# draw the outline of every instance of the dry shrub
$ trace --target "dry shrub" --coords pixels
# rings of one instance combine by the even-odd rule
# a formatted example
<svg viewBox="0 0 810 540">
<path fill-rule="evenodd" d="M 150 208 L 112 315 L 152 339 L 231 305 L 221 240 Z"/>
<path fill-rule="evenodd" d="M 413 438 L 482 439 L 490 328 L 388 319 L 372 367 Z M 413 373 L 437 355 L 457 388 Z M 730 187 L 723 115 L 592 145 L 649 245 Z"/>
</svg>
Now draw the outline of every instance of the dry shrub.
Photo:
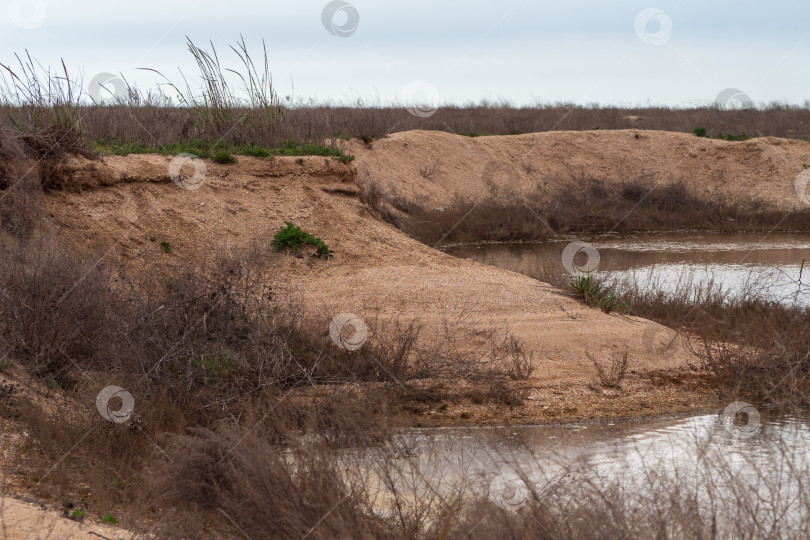
<svg viewBox="0 0 810 540">
<path fill-rule="evenodd" d="M 370 517 L 366 494 L 361 485 L 343 481 L 351 479 L 337 469 L 335 460 L 318 451 L 316 447 L 285 449 L 273 446 L 246 429 L 222 427 L 214 431 L 198 429 L 187 435 L 173 435 L 166 438 L 163 454 L 158 455 L 149 475 L 152 480 L 150 495 L 156 507 L 176 509 L 179 516 L 193 509 L 207 517 L 206 522 L 187 518 L 178 520 L 168 517 L 161 525 L 161 535 L 168 537 L 205 537 L 212 531 L 226 531 L 231 535 L 259 538 L 377 538 L 383 530 L 380 521 Z"/>
<path fill-rule="evenodd" d="M 593 233 L 693 229 L 724 231 L 789 230 L 807 230 L 810 226 L 810 210 L 798 211 L 786 215 L 756 202 L 744 205 L 732 200 L 709 200 L 690 192 L 683 183 L 658 183 L 649 174 L 637 174 L 631 181 L 613 182 L 592 176 L 583 170 L 571 169 L 569 179 L 550 179 L 549 184 L 582 186 L 582 189 L 565 189 L 552 196 L 542 191 L 525 196 L 493 185 L 490 190 L 494 196 L 481 200 L 472 200 L 459 195 L 445 208 L 434 208 L 416 199 L 409 200 L 399 194 L 385 190 L 374 180 L 367 177 L 359 180 L 365 202 L 375 209 L 379 216 L 421 242 L 433 246 L 447 243 L 493 241 L 535 241 L 573 232 Z"/>
<path fill-rule="evenodd" d="M 511 378 L 526 376 L 529 367 L 518 342 L 495 331 L 482 336 L 457 321 L 449 321 L 427 340 L 421 322 L 369 319 L 373 337 L 358 352 L 339 349 L 293 305 L 282 303 L 266 285 L 267 263 L 274 255 L 268 245 L 220 253 L 205 264 L 192 263 L 167 271 L 147 271 L 136 281 L 119 268 L 111 269 L 99 258 L 74 255 L 69 245 L 37 237 L 36 241 L 1 243 L 0 274 L 0 350 L 10 363 L 24 365 L 36 376 L 27 392 L 56 392 L 60 399 L 47 399 L 47 411 L 34 404 L 14 415 L 32 437 L 32 448 L 24 457 L 38 495 L 102 515 L 114 508 L 123 523 L 134 524 L 145 515 L 143 507 L 132 503 L 146 488 L 140 471 L 156 465 L 151 452 L 171 439 L 177 446 L 198 444 L 182 438 L 191 428 L 216 433 L 225 424 L 241 434 L 249 433 L 277 454 L 287 452 L 300 437 L 329 449 L 379 445 L 391 436 L 390 417 L 406 401 L 439 399 L 438 394 L 463 398 L 470 388 L 480 388 L 481 399 L 517 405 L 526 391 L 515 387 Z M 101 388 L 120 385 L 135 397 L 135 415 L 124 424 L 108 423 L 90 406 Z M 299 486 L 313 502 L 312 514 L 321 509 L 320 495 L 328 486 Z M 194 528 L 202 505 L 177 508 Z M 224 497 L 244 498 L 237 485 L 228 485 Z M 204 447 L 212 448 L 220 435 L 208 435 Z M 89 485 L 89 495 L 78 496 L 76 485 Z M 261 527 L 267 517 L 260 513 L 255 516 Z M 294 478 L 295 470 L 276 473 Z M 312 525 L 309 513 L 300 519 Z"/>
<path fill-rule="evenodd" d="M 71 384 L 100 357 L 101 345 L 108 337 L 106 324 L 112 309 L 106 276 L 100 267 L 101 259 L 77 257 L 51 239 L 39 237 L 24 244 L 13 239 L 0 240 L 0 347 L 8 352 L 10 358 L 20 360 L 31 373 L 60 384 Z"/>
<path fill-rule="evenodd" d="M 20 239 L 25 239 L 30 235 L 40 219 L 42 206 L 42 194 L 39 182 L 39 165 L 37 161 L 31 158 L 26 154 L 24 145 L 19 136 L 10 130 L 0 129 L 0 229 L 5 231 Z"/>
<path fill-rule="evenodd" d="M 796 138 L 810 137 L 810 108 L 772 104 L 760 109 L 728 111 L 713 107 L 687 109 L 659 107 L 633 108 L 601 107 L 584 107 L 572 104 L 559 104 L 530 107 L 516 107 L 503 104 L 484 104 L 467 107 L 441 107 L 429 118 L 416 118 L 403 107 L 322 105 L 282 107 L 280 120 L 269 130 L 262 123 L 238 122 L 240 118 L 252 115 L 252 111 L 236 107 L 229 110 L 230 124 L 214 130 L 203 119 L 180 108 L 162 106 L 165 96 L 145 98 L 114 106 L 77 106 L 77 112 L 89 140 L 124 143 L 137 142 L 152 145 L 174 144 L 199 139 L 215 140 L 228 130 L 228 140 L 234 144 L 250 143 L 277 146 L 287 140 L 319 142 L 336 135 L 349 135 L 364 138 L 381 138 L 391 133 L 419 129 L 465 134 L 505 135 L 551 131 L 569 131 L 623 129 L 661 130 L 690 133 L 698 126 L 707 127 L 710 136 L 721 133 Z M 9 114 L 17 118 L 23 116 L 17 106 L 0 106 L 0 120 L 6 121 Z"/>
<path fill-rule="evenodd" d="M 708 381 L 728 395 L 743 397 L 753 402 L 788 408 L 807 406 L 810 402 L 810 335 L 806 332 L 810 325 L 810 309 L 787 299 L 784 303 L 747 295 L 731 297 L 719 291 L 712 280 L 698 287 L 688 280 L 679 284 L 676 290 L 666 294 L 654 287 L 641 288 L 634 284 L 619 285 L 624 300 L 633 306 L 633 315 L 651 319 L 680 331 L 686 342 L 699 359 L 698 369 L 707 377 Z M 748 281 L 757 279 L 753 274 Z"/>
<path fill-rule="evenodd" d="M 615 351 L 608 357 L 609 367 L 608 369 L 594 357 L 590 352 L 586 354 L 594 366 L 599 381 L 602 386 L 608 388 L 618 388 L 626 375 L 628 367 L 628 353 L 626 350 L 619 353 Z"/>
</svg>

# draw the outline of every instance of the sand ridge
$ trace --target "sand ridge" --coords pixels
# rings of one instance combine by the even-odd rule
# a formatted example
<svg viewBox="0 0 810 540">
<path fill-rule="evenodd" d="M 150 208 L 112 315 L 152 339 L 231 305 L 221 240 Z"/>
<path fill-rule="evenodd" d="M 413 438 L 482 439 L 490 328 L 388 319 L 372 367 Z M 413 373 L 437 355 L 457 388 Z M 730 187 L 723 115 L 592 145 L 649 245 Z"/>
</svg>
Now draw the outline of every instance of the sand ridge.
<svg viewBox="0 0 810 540">
<path fill-rule="evenodd" d="M 492 195 L 491 186 L 525 195 L 541 188 L 552 197 L 567 189 L 585 189 L 584 180 L 597 179 L 609 185 L 638 179 L 647 185 L 681 183 L 691 192 L 699 196 L 743 202 L 757 201 L 769 207 L 788 210 L 806 206 L 796 194 L 794 181 L 810 162 L 810 142 L 767 137 L 735 142 L 698 137 L 692 134 L 642 130 L 550 132 L 506 136 L 465 137 L 443 132 L 415 131 L 396 133 L 367 145 L 357 140 L 351 142 L 348 151 L 357 155 L 358 176 L 374 180 L 390 191 L 435 207 L 445 207 L 458 195 L 475 202 Z"/>
</svg>

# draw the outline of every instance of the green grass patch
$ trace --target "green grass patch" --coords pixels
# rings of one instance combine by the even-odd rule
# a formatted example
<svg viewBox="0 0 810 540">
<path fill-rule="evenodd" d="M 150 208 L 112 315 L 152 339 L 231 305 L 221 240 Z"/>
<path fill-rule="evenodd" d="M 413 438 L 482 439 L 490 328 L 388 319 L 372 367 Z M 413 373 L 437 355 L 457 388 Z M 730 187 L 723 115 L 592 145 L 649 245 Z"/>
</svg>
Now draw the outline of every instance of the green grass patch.
<svg viewBox="0 0 810 540">
<path fill-rule="evenodd" d="M 271 156 L 271 152 L 266 148 L 256 145 L 247 145 L 243 146 L 240 146 L 235 149 L 235 153 L 238 155 L 242 155 L 261 158 L 266 158 Z"/>
<path fill-rule="evenodd" d="M 173 155 L 188 153 L 200 158 L 210 158 L 219 163 L 236 163 L 235 155 L 241 155 L 264 158 L 274 156 L 323 156 L 335 158 L 346 164 L 354 160 L 354 156 L 346 154 L 337 148 L 310 143 L 302 143 L 294 141 L 288 141 L 277 147 L 269 148 L 254 144 L 242 145 L 230 145 L 220 141 L 215 143 L 199 140 L 194 140 L 187 143 L 171 144 L 156 146 L 152 146 L 140 143 L 110 143 L 103 141 L 98 141 L 95 145 L 96 150 L 107 155 L 152 154 Z"/>
<path fill-rule="evenodd" d="M 102 521 L 109 524 L 116 525 L 118 521 L 118 520 L 109 513 L 107 513 L 102 519 Z"/>
<path fill-rule="evenodd" d="M 732 142 L 746 141 L 752 138 L 743 132 L 742 134 L 736 135 L 719 133 L 711 138 Z"/>
<path fill-rule="evenodd" d="M 610 313 L 616 311 L 621 313 L 628 314 L 632 311 L 632 305 L 625 303 L 615 291 L 603 286 L 590 272 L 575 276 L 570 283 L 570 287 L 579 298 L 581 298 L 586 305 L 599 308 L 606 313 Z"/>
<path fill-rule="evenodd" d="M 160 244 L 162 251 L 167 254 L 171 254 L 172 253 L 172 249 L 171 244 L 167 241 L 162 241 Z"/>
<path fill-rule="evenodd" d="M 343 153 L 341 150 L 333 147 L 328 147 L 311 143 L 301 143 L 294 141 L 287 141 L 278 147 L 270 149 L 271 155 L 284 156 L 321 156 L 334 157 L 342 161 L 347 162 L 352 161 L 355 157 Z"/>
<path fill-rule="evenodd" d="M 309 233 L 305 232 L 299 227 L 289 222 L 285 221 L 286 227 L 282 229 L 275 235 L 273 243 L 276 251 L 280 251 L 287 246 L 291 246 L 296 253 L 303 244 L 310 244 L 316 246 L 318 256 L 327 256 L 332 253 L 323 240 Z"/>
<path fill-rule="evenodd" d="M 737 135 L 719 133 L 715 135 L 709 136 L 706 128 L 702 127 L 698 127 L 693 130 L 694 134 L 699 137 L 703 137 L 732 142 L 745 141 L 752 138 L 744 132 Z"/>
<path fill-rule="evenodd" d="M 224 164 L 230 164 L 237 163 L 237 158 L 226 149 L 219 149 L 213 154 L 212 160 L 217 163 Z"/>
</svg>

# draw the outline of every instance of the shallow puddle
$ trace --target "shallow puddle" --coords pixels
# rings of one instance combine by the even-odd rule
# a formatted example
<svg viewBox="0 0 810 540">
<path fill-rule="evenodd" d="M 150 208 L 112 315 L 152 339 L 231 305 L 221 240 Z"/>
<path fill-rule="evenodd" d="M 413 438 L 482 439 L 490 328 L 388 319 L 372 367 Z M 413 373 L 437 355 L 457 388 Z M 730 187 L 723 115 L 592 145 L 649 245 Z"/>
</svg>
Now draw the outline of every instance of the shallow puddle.
<svg viewBox="0 0 810 540">
<path fill-rule="evenodd" d="M 643 288 L 652 288 L 668 292 L 710 284 L 731 296 L 752 295 L 788 303 L 810 304 L 810 233 L 734 234 L 696 233 L 661 233 L 613 236 L 577 237 L 538 243 L 464 245 L 448 247 L 445 251 L 449 254 L 520 273 L 542 280 L 558 282 L 568 273 L 564 261 L 564 250 L 573 240 L 584 242 L 593 247 L 592 256 L 580 249 L 574 260 L 575 267 L 592 269 L 599 277 L 634 283 Z"/>
<path fill-rule="evenodd" d="M 775 488 L 781 495 L 778 508 L 790 522 L 807 512 L 807 488 L 805 480 L 810 473 L 810 415 L 771 415 L 737 401 L 720 414 L 676 418 L 577 423 L 537 426 L 438 428 L 412 429 L 401 432 L 381 454 L 389 459 L 367 460 L 365 466 L 379 482 L 379 512 L 387 513 L 393 489 L 412 501 L 435 497 L 449 499 L 463 491 L 466 497 L 485 497 L 507 510 L 516 510 L 536 497 L 574 495 L 588 489 L 609 491 L 614 488 L 628 495 L 628 500 L 642 504 L 658 496 L 662 485 L 668 495 L 677 491 L 697 497 L 698 501 L 735 508 L 741 492 L 765 500 Z"/>
</svg>

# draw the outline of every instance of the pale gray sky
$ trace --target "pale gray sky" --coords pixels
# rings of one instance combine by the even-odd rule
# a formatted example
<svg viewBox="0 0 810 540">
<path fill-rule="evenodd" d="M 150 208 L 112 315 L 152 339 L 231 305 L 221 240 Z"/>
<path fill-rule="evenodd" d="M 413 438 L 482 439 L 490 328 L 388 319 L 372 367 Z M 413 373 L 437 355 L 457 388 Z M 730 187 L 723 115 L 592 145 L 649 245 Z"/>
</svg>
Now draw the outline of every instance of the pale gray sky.
<svg viewBox="0 0 810 540">
<path fill-rule="evenodd" d="M 243 36 L 256 54 L 263 38 L 267 43 L 272 71 L 280 93 L 307 100 L 394 102 L 413 81 L 425 81 L 442 102 L 463 103 L 484 98 L 522 104 L 557 101 L 611 104 L 665 104 L 679 106 L 712 102 L 723 89 L 739 88 L 757 102 L 779 100 L 802 104 L 810 95 L 810 4 L 805 0 L 766 2 L 751 0 L 682 0 L 678 1 L 582 0 L 568 2 L 531 0 L 480 1 L 474 0 L 353 0 L 334 5 L 322 0 L 270 1 L 226 0 L 169 1 L 71 0 L 3 0 L 7 8 L 0 12 L 0 63 L 12 62 L 14 53 L 27 50 L 44 64 L 56 65 L 62 57 L 71 69 L 83 72 L 86 83 L 99 72 L 122 73 L 143 88 L 156 84 L 156 77 L 135 68 L 150 66 L 177 80 L 178 67 L 191 76 L 196 71 L 184 44 L 186 35 L 200 44 L 212 40 L 226 65 L 237 60 L 227 47 Z M 323 12 L 331 6 L 335 26 L 324 26 Z"/>
</svg>

